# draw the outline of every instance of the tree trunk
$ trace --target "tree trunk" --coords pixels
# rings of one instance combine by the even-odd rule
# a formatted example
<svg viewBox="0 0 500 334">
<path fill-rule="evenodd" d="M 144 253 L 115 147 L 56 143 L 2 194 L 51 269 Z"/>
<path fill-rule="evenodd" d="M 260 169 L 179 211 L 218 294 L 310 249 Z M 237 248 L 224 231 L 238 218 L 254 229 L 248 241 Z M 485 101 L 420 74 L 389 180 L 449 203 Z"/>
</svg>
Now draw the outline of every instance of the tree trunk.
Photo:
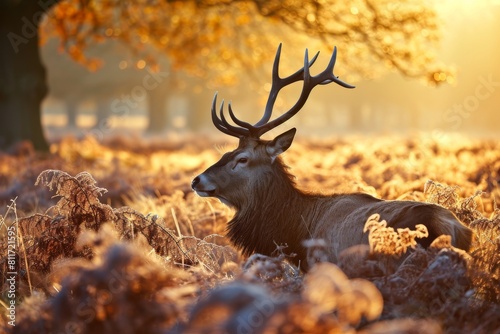
<svg viewBox="0 0 500 334">
<path fill-rule="evenodd" d="M 73 99 L 70 99 L 66 101 L 66 106 L 67 120 L 66 127 L 72 130 L 77 128 L 78 104 L 77 100 Z"/>
<path fill-rule="evenodd" d="M 93 128 L 100 128 L 104 131 L 109 132 L 110 130 L 110 118 L 112 115 L 110 98 L 102 96 L 96 96 L 96 112 L 95 110 L 96 121 Z"/>
<path fill-rule="evenodd" d="M 160 134 L 167 130 L 168 120 L 168 115 L 166 109 L 166 98 L 165 89 L 163 86 L 162 89 L 158 88 L 148 91 L 148 116 L 149 124 L 148 122 L 147 132 L 150 134 Z M 166 86 L 170 83 L 165 83 L 164 86 Z M 170 92 L 170 89 L 166 89 L 167 92 Z"/>
<path fill-rule="evenodd" d="M 187 128 L 195 132 L 206 129 L 212 126 L 211 116 L 210 112 L 214 95 L 213 92 L 207 89 L 204 89 L 200 92 L 193 92 L 190 100 L 190 104 L 189 111 L 187 117 Z M 222 100 L 219 98 L 217 107 L 217 111 L 219 110 L 220 104 Z"/>
<path fill-rule="evenodd" d="M 48 91 L 46 81 L 46 73 L 39 54 L 39 37 L 38 32 L 39 24 L 46 11 L 58 1 L 41 2 L 29 0 L 23 1 L 0 1 L 0 46 L 1 50 L 0 57 L 0 149 L 4 149 L 20 141 L 26 140 L 31 141 L 36 149 L 42 151 L 48 151 L 48 144 L 44 136 L 41 121 L 41 103 Z"/>
</svg>

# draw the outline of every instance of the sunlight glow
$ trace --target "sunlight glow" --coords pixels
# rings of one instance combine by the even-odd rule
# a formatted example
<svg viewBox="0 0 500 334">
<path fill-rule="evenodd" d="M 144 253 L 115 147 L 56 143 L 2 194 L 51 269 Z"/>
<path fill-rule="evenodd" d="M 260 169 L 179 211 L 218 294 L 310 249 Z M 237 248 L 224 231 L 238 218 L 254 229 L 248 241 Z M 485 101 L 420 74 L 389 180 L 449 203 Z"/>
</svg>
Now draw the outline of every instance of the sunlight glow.
<svg viewBox="0 0 500 334">
<path fill-rule="evenodd" d="M 127 68 L 128 66 L 128 62 L 124 60 L 122 60 L 121 62 L 120 60 L 119 67 L 122 70 Z"/>
<path fill-rule="evenodd" d="M 146 61 L 142 59 L 138 61 L 137 60 L 136 67 L 139 69 L 144 69 L 146 66 Z"/>
</svg>

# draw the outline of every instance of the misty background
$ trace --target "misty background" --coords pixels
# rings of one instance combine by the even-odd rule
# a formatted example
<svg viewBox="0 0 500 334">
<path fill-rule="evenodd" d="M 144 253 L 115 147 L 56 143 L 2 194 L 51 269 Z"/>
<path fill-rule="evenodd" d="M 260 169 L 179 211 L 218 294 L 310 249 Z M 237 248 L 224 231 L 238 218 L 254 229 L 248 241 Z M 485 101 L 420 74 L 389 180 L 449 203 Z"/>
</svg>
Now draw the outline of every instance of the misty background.
<svg viewBox="0 0 500 334">
<path fill-rule="evenodd" d="M 500 1 L 442 1 L 436 6 L 441 22 L 442 40 L 436 57 L 457 70 L 456 78 L 442 78 L 446 83 L 436 87 L 429 86 L 423 82 L 394 73 L 374 79 L 362 78 L 353 82 L 357 88 L 350 90 L 334 85 L 319 87 L 314 90 L 303 109 L 283 127 L 299 126 L 299 134 L 303 136 L 334 136 L 349 133 L 379 134 L 425 132 L 434 133 L 463 133 L 469 135 L 494 136 L 499 134 L 500 104 Z M 165 55 L 157 54 L 160 70 L 154 73 L 145 61 L 133 55 L 127 47 L 112 40 L 89 46 L 89 53 L 103 60 L 104 66 L 95 72 L 90 71 L 60 52 L 58 40 L 49 40 L 42 48 L 42 58 L 48 69 L 49 95 L 43 103 L 42 120 L 48 137 L 69 134 L 80 136 L 91 134 L 101 139 L 111 136 L 128 133 L 155 136 L 179 133 L 218 133 L 210 119 L 210 110 L 214 93 L 219 91 L 219 100 L 232 101 L 233 109 L 240 118 L 252 122 L 260 118 L 267 96 L 261 92 L 268 90 L 271 79 L 272 63 L 265 64 L 257 75 L 242 71 L 239 85 L 214 87 L 206 81 L 171 69 Z M 283 91 L 275 107 L 275 116 L 283 112 L 297 100 L 301 88 L 299 84 Z M 299 69 L 304 61 L 288 49 L 285 43 L 281 57 L 292 68 Z M 322 70 L 330 55 L 323 53 L 313 69 Z M 342 67 L 342 50 L 338 50 L 336 69 Z M 310 53 L 317 51 L 311 47 Z"/>
</svg>

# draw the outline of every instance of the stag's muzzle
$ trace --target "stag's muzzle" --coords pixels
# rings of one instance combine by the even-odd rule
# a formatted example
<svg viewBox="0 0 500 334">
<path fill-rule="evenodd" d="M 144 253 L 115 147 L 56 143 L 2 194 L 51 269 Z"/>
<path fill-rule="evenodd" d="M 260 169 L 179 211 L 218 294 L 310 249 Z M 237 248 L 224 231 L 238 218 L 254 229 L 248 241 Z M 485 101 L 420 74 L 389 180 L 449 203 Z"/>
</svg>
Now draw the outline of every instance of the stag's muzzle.
<svg viewBox="0 0 500 334">
<path fill-rule="evenodd" d="M 196 177 L 193 180 L 191 184 L 192 189 L 200 196 L 205 197 L 210 197 L 215 195 L 216 187 L 215 185 L 210 182 L 205 174 L 201 174 Z"/>
</svg>

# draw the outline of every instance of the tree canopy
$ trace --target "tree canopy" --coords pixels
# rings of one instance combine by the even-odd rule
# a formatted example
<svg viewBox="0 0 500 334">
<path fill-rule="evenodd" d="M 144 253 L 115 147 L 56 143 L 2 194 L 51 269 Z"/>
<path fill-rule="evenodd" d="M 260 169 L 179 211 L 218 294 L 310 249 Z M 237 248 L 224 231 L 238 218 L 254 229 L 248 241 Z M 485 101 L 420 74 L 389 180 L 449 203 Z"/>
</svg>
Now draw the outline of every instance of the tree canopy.
<svg viewBox="0 0 500 334">
<path fill-rule="evenodd" d="M 361 0 L 345 2 L 330 0 L 181 0 L 136 1 L 132 3 L 117 0 L 89 1 L 84 0 L 61 1 L 49 15 L 52 29 L 45 29 L 46 36 L 57 35 L 61 40 L 61 46 L 77 61 L 85 64 L 92 69 L 99 68 L 99 59 L 87 58 L 84 51 L 89 44 L 102 41 L 107 38 L 115 38 L 127 44 L 150 65 L 155 63 L 152 48 L 163 52 L 170 61 L 173 69 L 182 69 L 198 76 L 215 75 L 219 82 L 230 84 L 237 81 L 242 69 L 254 69 L 271 59 L 279 42 L 284 41 L 303 52 L 303 46 L 314 46 L 330 51 L 335 45 L 341 50 L 343 67 L 340 74 L 349 78 L 377 76 L 387 70 L 393 69 L 408 77 L 420 78 L 431 84 L 438 84 L 453 78 L 450 70 L 435 61 L 433 52 L 439 40 L 439 20 L 431 4 L 424 0 L 405 0 L 396 2 L 385 0 Z"/>
<path fill-rule="evenodd" d="M 23 140 L 31 140 L 37 149 L 47 150 L 48 146 L 43 134 L 40 106 L 47 92 L 45 67 L 40 59 L 38 44 L 51 36 L 59 36 L 62 47 L 73 59 L 95 70 L 99 67 L 99 60 L 85 56 L 89 45 L 110 38 L 122 41 L 141 57 L 138 66 L 154 65 L 158 50 L 168 59 L 173 70 L 182 69 L 191 74 L 210 79 L 213 83 L 231 85 L 271 60 L 279 42 L 285 42 L 288 50 L 301 52 L 306 47 L 330 51 L 335 46 L 339 47 L 343 66 L 335 73 L 350 81 L 355 81 L 356 77 L 374 77 L 390 68 L 408 77 L 422 79 L 433 85 L 453 80 L 453 76 L 448 69 L 435 61 L 433 51 L 439 40 L 439 20 L 430 2 L 423 0 L 404 0 L 396 2 L 387 0 L 357 0 L 346 2 L 331 0 L 140 0 L 133 1 L 115 0 L 48 0 L 44 1 L 20 0 L 0 0 L 0 30 L 6 38 L 2 38 L 2 62 L 0 90 L 0 147 L 4 148 Z"/>
</svg>

